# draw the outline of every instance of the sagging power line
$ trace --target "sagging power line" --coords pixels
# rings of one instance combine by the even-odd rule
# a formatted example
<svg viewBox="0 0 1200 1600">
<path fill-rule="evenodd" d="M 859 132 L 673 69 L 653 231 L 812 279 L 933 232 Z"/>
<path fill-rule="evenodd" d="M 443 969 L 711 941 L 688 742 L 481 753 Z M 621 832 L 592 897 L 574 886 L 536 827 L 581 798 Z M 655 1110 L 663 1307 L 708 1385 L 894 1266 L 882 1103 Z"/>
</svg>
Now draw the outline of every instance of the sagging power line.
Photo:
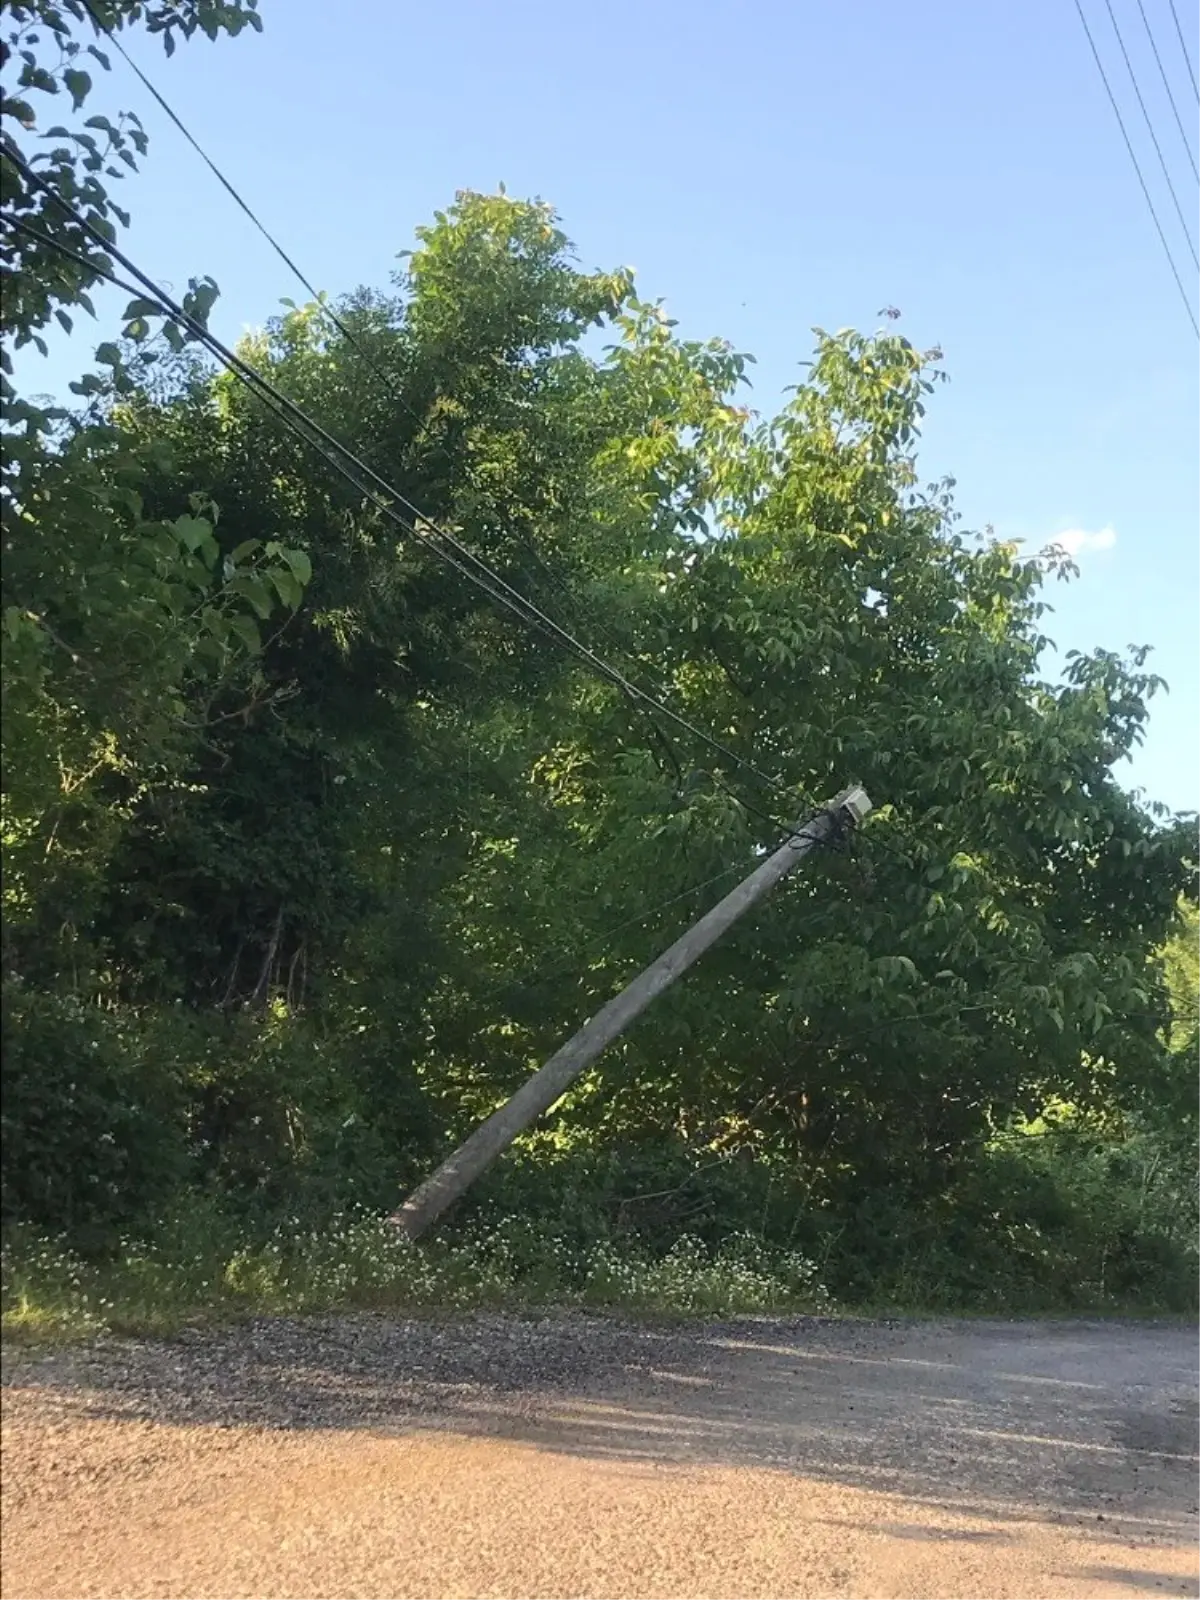
<svg viewBox="0 0 1200 1600">
<path fill-rule="evenodd" d="M 205 347 L 276 415 L 283 425 L 309 445 L 380 512 L 480 590 L 619 691 L 637 708 L 658 714 L 788 802 L 794 803 L 785 786 L 749 760 L 631 681 L 624 673 L 584 644 L 520 592 L 453 535 L 430 520 L 415 505 L 201 324 L 39 175 L 16 149 L 6 142 L 0 152 L 107 255 L 113 256 L 140 287 L 134 292 L 151 300 L 163 313 Z M 71 249 L 17 217 L 7 217 L 7 223 L 61 253 L 95 275 L 129 289 L 111 270 Z"/>
<path fill-rule="evenodd" d="M 81 0 L 95 28 L 113 45 L 150 95 L 302 287 L 306 290 L 319 314 L 334 328 L 398 405 L 422 429 L 428 420 L 412 405 L 392 373 L 379 363 L 345 318 L 326 299 L 286 249 L 264 223 L 224 171 L 214 161 L 154 83 L 128 53 L 113 28 L 106 28 L 89 0 Z M 581 603 L 578 595 L 532 541 L 514 528 L 514 535 L 555 590 L 577 611 Z M 604 636 L 609 645 L 629 662 L 634 658 L 603 620 L 593 616 L 590 620 Z"/>
</svg>

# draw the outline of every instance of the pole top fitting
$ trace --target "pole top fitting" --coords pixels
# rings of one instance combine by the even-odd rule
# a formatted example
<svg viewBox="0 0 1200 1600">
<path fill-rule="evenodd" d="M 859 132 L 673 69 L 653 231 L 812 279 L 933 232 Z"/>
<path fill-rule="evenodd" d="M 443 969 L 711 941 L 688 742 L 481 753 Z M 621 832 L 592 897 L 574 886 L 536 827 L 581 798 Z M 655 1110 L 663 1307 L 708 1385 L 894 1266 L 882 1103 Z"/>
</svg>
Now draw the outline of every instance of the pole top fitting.
<svg viewBox="0 0 1200 1600">
<path fill-rule="evenodd" d="M 873 809 L 871 801 L 863 788 L 859 786 L 853 786 L 843 791 L 832 801 L 830 808 L 842 823 L 851 827 L 857 826 Z"/>
</svg>

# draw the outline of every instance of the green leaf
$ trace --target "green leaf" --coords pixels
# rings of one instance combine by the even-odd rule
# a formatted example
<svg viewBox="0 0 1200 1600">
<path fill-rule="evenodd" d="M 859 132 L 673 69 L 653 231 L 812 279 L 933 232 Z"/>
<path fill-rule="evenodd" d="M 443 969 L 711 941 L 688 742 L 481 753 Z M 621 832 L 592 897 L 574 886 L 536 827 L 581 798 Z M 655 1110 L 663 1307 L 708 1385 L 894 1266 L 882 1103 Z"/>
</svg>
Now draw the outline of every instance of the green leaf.
<svg viewBox="0 0 1200 1600">
<path fill-rule="evenodd" d="M 92 81 L 90 75 L 81 69 L 73 68 L 67 68 L 63 75 L 64 84 L 72 97 L 73 109 L 78 110 L 92 88 Z"/>
<path fill-rule="evenodd" d="M 22 87 L 34 88 L 44 92 L 54 94 L 58 92 L 58 84 L 46 69 L 27 63 L 20 76 L 19 82 Z"/>
<path fill-rule="evenodd" d="M 260 618 L 268 619 L 273 609 L 273 604 L 270 593 L 264 581 L 254 574 L 243 574 L 234 578 L 228 586 L 230 591 L 243 597 L 250 603 Z"/>
<path fill-rule="evenodd" d="M 4 609 L 4 628 L 10 639 L 17 640 L 28 625 L 28 620 L 20 607 L 10 605 Z"/>
<path fill-rule="evenodd" d="M 207 319 L 213 305 L 219 296 L 219 289 L 214 280 L 208 278 L 203 280 L 191 280 L 189 292 L 183 299 L 183 310 L 194 320 L 202 326 L 207 326 Z"/>
<path fill-rule="evenodd" d="M 228 624 L 230 631 L 238 637 L 253 655 L 261 652 L 261 638 L 259 630 L 253 619 L 243 614 L 236 614 L 229 617 Z"/>
<path fill-rule="evenodd" d="M 178 539 L 190 553 L 196 553 L 204 541 L 212 539 L 212 529 L 210 524 L 204 519 L 188 515 L 181 515 L 171 525 Z"/>
<path fill-rule="evenodd" d="M 274 568 L 269 574 L 270 579 L 285 606 L 293 610 L 298 605 L 304 591 L 287 568 Z"/>
<path fill-rule="evenodd" d="M 280 549 L 280 555 L 287 563 L 298 584 L 305 587 L 310 582 L 312 575 L 312 567 L 310 559 L 304 551 L 299 549 L 285 547 Z"/>
<path fill-rule="evenodd" d="M 2 99 L 3 114 L 11 118 L 27 129 L 32 129 L 36 123 L 36 116 L 29 104 L 23 100 L 5 95 Z"/>
</svg>

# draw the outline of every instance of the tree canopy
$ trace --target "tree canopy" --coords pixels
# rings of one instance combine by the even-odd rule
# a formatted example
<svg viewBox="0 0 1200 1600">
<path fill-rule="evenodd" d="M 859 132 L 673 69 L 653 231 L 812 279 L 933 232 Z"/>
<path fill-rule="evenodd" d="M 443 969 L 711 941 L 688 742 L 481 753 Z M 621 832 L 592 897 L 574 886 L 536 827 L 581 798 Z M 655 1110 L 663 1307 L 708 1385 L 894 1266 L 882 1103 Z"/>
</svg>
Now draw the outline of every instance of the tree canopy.
<svg viewBox="0 0 1200 1600">
<path fill-rule="evenodd" d="M 939 1195 L 996 1129 L 1059 1101 L 1120 1117 L 1164 1080 L 1172 1006 L 1161 951 L 1193 886 L 1192 826 L 1146 807 L 1118 781 L 1157 688 L 1143 652 L 1075 654 L 1060 682 L 1044 677 L 1046 583 L 1070 564 L 960 530 L 951 481 L 922 482 L 916 445 L 943 363 L 896 331 L 816 333 L 811 363 L 778 417 L 748 409 L 748 358 L 721 341 L 689 341 L 625 271 L 583 272 L 548 205 L 465 192 L 423 229 L 392 284 L 286 310 L 241 346 L 241 356 L 423 513 L 408 534 L 258 397 L 133 303 L 120 341 L 102 344 L 71 415 L 6 392 L 3 607 L 6 1041 L 13 1051 L 4 1112 L 6 1214 L 56 1226 L 136 1214 L 182 1183 L 289 1198 L 299 1187 L 386 1203 L 788 827 L 850 781 L 865 785 L 877 809 L 850 854 L 826 853 L 716 950 L 569 1097 L 538 1145 L 611 1150 L 669 1145 L 741 1156 L 802 1174 L 812 1206 L 845 1206 L 880 1190 L 919 1204 Z M 16 346 L 88 305 L 89 271 L 54 250 L 97 253 L 6 160 L 4 210 L 47 237 L 5 229 L 5 333 Z M 6 6 L 19 78 L 5 115 L 40 134 L 34 93 L 85 102 L 87 6 Z M 125 222 L 106 187 L 145 145 L 136 122 L 91 118 L 37 166 L 99 227 Z M 628 695 L 446 561 L 443 532 L 695 731 Z M 258 25 L 253 5 L 96 6 L 106 26 L 145 25 L 165 38 Z M 57 73 L 41 65 L 37 32 L 65 53 Z"/>
</svg>

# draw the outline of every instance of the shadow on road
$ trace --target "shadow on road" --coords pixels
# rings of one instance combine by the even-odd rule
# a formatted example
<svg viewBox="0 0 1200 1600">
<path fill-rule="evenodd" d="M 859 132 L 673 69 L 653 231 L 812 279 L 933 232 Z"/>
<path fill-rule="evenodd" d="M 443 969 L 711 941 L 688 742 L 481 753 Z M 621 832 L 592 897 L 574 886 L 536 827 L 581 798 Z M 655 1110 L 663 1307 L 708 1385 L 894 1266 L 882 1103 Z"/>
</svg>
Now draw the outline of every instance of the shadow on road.
<svg viewBox="0 0 1200 1600">
<path fill-rule="evenodd" d="M 368 1430 L 385 1435 L 427 1429 L 506 1438 L 574 1456 L 644 1464 L 751 1466 L 904 1495 L 916 1501 L 1003 1520 L 1029 1516 L 1089 1525 L 1102 1537 L 1136 1526 L 1150 1537 L 1193 1540 L 1196 1526 L 1197 1433 L 1195 1329 L 1151 1324 L 888 1324 L 809 1319 L 708 1323 L 680 1330 L 572 1314 L 535 1320 L 486 1315 L 450 1324 L 369 1316 L 268 1320 L 151 1343 L 122 1342 L 13 1367 L 5 1382 L 61 1400 L 77 1415 L 219 1428 Z M 973 1535 L 890 1524 L 879 1531 L 913 1539 Z"/>
<path fill-rule="evenodd" d="M 1077 1580 L 1083 1579 L 1098 1584 L 1124 1586 L 1140 1596 L 1158 1591 L 1165 1595 L 1196 1596 L 1200 1591 L 1200 1587 L 1195 1580 L 1181 1578 L 1175 1574 L 1110 1566 L 1102 1564 L 1055 1575 Z"/>
</svg>

